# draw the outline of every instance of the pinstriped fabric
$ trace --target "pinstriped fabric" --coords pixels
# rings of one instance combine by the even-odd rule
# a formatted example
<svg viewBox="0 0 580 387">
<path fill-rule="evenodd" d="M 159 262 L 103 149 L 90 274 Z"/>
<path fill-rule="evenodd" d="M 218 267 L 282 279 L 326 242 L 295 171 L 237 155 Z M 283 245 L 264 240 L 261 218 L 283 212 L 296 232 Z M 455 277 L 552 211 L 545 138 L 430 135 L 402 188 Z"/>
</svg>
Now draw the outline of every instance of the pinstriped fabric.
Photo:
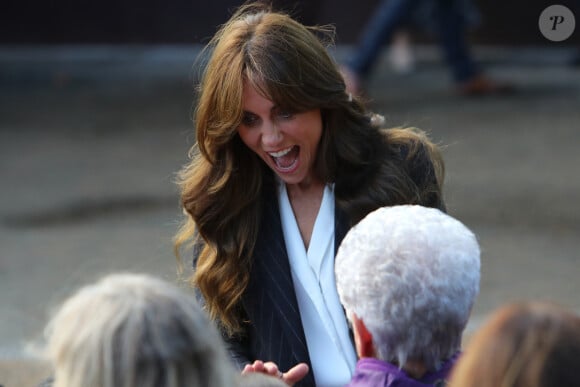
<svg viewBox="0 0 580 387">
<path fill-rule="evenodd" d="M 277 198 L 275 192 L 267 192 L 263 200 L 263 208 L 261 227 L 254 251 L 254 257 L 249 283 L 243 297 L 243 305 L 249 320 L 247 332 L 252 360 L 257 359 L 276 362 L 282 370 L 286 370 L 300 362 L 305 362 L 311 367 L 308 351 L 293 283 L 282 230 Z M 337 210 L 335 214 L 335 250 L 348 230 L 349 224 L 345 215 Z M 300 387 L 315 386 L 313 375 L 310 371 L 307 376 L 294 386 Z"/>
<path fill-rule="evenodd" d="M 250 322 L 248 327 L 251 332 L 250 337 L 251 352 L 255 359 L 275 361 L 282 370 L 286 370 L 301 362 L 311 363 L 309 357 L 296 298 L 283 236 L 276 194 L 270 191 L 263 201 L 263 210 L 259 235 L 254 251 L 253 264 L 249 283 L 243 298 L 243 304 Z M 315 386 L 313 377 L 310 372 L 305 379 L 295 386 Z"/>
</svg>

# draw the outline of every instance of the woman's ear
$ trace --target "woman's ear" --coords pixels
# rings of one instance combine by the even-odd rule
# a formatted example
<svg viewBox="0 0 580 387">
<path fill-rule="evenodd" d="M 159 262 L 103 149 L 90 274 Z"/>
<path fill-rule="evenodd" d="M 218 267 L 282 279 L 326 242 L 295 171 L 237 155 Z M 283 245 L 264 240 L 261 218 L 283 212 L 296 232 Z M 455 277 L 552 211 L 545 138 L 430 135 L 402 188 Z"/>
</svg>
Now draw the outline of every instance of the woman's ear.
<svg viewBox="0 0 580 387">
<path fill-rule="evenodd" d="M 360 319 L 357 315 L 353 313 L 352 316 L 352 322 L 353 330 L 355 341 L 356 348 L 359 358 L 368 357 L 376 357 L 376 352 L 374 348 L 372 334 L 368 330 L 362 319 Z"/>
</svg>

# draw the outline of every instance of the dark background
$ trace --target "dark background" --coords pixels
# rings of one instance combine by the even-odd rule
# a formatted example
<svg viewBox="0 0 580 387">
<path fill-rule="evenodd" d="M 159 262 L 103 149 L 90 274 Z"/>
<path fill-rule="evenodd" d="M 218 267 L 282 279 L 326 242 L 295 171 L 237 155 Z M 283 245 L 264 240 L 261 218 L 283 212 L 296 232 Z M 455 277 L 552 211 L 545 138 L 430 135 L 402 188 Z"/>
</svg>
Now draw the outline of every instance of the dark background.
<svg viewBox="0 0 580 387">
<path fill-rule="evenodd" d="M 243 2 L 230 0 L 83 0 L 7 0 L 0 11 L 0 44 L 176 44 L 203 43 L 215 32 L 217 25 L 226 21 L 232 10 Z M 470 38 L 473 43 L 499 45 L 554 45 L 542 37 L 538 29 L 538 18 L 543 9 L 552 4 L 566 5 L 576 13 L 576 26 L 580 25 L 580 14 L 577 9 L 578 0 L 555 1 L 535 0 L 523 1 L 482 0 L 474 2 L 482 15 L 481 24 L 472 30 Z M 337 27 L 337 44 L 350 44 L 355 42 L 365 21 L 379 0 L 304 0 L 300 2 L 288 0 L 276 0 L 274 5 L 286 7 L 290 4 L 298 3 L 297 16 L 307 24 L 318 23 L 322 24 L 331 23 Z M 578 26 L 573 36 L 561 45 L 576 44 L 579 40 Z M 431 38 L 420 33 L 414 38 L 419 41 Z"/>
</svg>

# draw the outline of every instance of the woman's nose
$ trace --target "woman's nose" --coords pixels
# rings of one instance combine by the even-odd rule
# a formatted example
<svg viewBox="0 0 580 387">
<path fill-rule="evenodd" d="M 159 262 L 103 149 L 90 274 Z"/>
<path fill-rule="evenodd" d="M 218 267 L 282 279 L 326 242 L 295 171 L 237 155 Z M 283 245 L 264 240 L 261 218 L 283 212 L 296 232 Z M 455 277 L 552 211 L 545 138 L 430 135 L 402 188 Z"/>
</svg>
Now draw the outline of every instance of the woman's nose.
<svg viewBox="0 0 580 387">
<path fill-rule="evenodd" d="M 272 123 L 265 123 L 262 129 L 262 144 L 266 147 L 274 147 L 280 144 L 283 138 L 282 134 L 278 128 Z"/>
</svg>

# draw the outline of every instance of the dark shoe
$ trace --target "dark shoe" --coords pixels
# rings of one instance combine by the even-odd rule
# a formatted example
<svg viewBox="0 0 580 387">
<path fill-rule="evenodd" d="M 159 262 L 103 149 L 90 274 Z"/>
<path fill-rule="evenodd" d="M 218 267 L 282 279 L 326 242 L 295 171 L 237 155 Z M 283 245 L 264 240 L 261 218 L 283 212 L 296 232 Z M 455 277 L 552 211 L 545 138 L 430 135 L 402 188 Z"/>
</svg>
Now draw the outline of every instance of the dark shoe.
<svg viewBox="0 0 580 387">
<path fill-rule="evenodd" d="M 457 88 L 457 91 L 459 95 L 467 97 L 491 95 L 501 95 L 510 94 L 515 91 L 514 85 L 510 83 L 492 80 L 483 75 L 479 75 L 459 84 Z"/>
</svg>

